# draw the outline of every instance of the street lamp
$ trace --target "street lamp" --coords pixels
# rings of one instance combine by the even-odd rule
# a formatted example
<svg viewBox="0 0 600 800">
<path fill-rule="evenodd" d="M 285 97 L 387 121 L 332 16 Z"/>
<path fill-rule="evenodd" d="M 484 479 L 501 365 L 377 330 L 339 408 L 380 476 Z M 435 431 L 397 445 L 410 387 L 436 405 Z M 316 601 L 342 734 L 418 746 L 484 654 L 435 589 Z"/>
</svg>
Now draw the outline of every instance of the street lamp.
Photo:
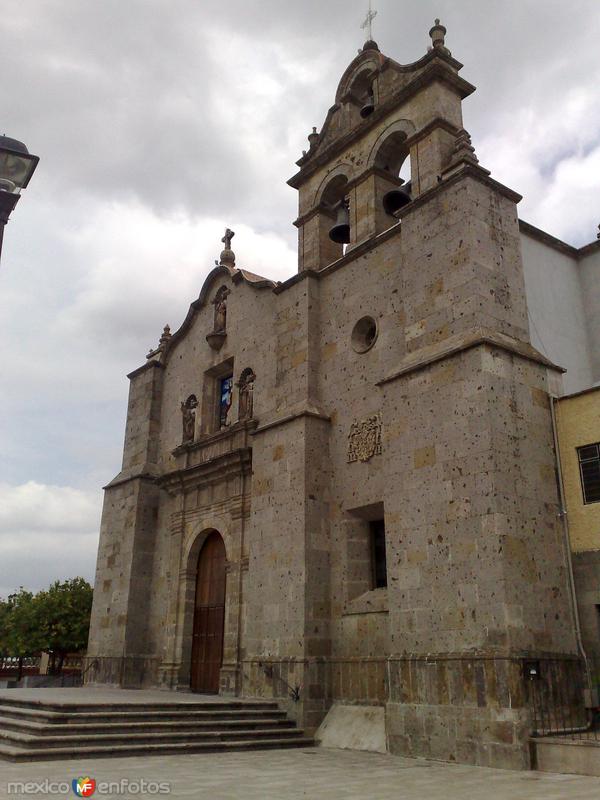
<svg viewBox="0 0 600 800">
<path fill-rule="evenodd" d="M 0 255 L 1 253 L 4 228 L 11 213 L 19 200 L 21 189 L 26 188 L 39 160 L 38 156 L 29 154 L 27 147 L 21 142 L 2 135 L 0 139 Z"/>
</svg>

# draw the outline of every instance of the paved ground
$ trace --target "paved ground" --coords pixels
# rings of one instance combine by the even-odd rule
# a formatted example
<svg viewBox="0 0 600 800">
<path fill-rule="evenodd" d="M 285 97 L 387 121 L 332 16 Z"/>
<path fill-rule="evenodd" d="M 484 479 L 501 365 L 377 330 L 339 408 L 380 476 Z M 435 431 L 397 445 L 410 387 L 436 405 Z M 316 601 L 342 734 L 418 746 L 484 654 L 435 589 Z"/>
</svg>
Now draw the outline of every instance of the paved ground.
<svg viewBox="0 0 600 800">
<path fill-rule="evenodd" d="M 188 692 L 181 692 L 154 690 L 136 690 L 96 688 L 87 687 L 5 689 L 0 691 L 0 705 L 3 698 L 24 700 L 36 702 L 41 701 L 50 703 L 73 704 L 81 703 L 88 704 L 117 703 L 121 704 L 162 703 L 175 704 L 215 702 L 223 703 L 231 700 L 239 702 L 239 698 L 230 698 L 217 695 L 206 695 Z"/>
<path fill-rule="evenodd" d="M 136 791 L 108 794 L 97 791 L 93 797 L 146 798 L 160 796 L 201 800 L 293 800 L 300 798 L 315 800 L 597 800 L 600 796 L 600 778 L 502 770 L 443 764 L 376 754 L 315 748 L 308 749 L 160 757 L 18 764 L 0 762 L 0 797 L 22 798 L 36 796 L 75 797 L 69 785 L 75 776 L 90 776 L 98 781 L 140 780 L 170 783 L 170 795 Z M 8 794 L 7 783 L 13 781 L 38 782 L 46 779 L 69 784 L 68 791 L 49 795 L 16 793 Z"/>
</svg>

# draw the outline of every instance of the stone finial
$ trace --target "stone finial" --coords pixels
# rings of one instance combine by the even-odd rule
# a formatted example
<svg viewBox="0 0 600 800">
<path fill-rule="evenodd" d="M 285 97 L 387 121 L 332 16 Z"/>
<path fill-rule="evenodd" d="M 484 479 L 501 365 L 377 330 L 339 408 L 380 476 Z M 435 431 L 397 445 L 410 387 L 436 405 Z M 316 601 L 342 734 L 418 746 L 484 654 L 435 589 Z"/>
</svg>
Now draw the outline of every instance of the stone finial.
<svg viewBox="0 0 600 800">
<path fill-rule="evenodd" d="M 456 136 L 455 144 L 451 160 L 451 164 L 466 162 L 478 165 L 479 161 L 472 143 L 470 135 L 465 129 L 461 129 Z"/>
<path fill-rule="evenodd" d="M 226 228 L 225 234 L 221 241 L 225 246 L 220 255 L 220 264 L 227 265 L 232 267 L 235 266 L 235 255 L 231 248 L 231 241 L 235 234 L 236 233 L 228 228 Z"/>
<path fill-rule="evenodd" d="M 152 358 L 160 354 L 160 352 L 164 350 L 169 342 L 172 336 L 169 325 L 168 324 L 164 326 L 163 331 L 159 340 L 159 344 L 157 348 L 151 348 L 146 357 L 148 359 Z"/>
<path fill-rule="evenodd" d="M 379 52 L 380 52 L 380 49 L 378 45 L 374 40 L 370 39 L 366 41 L 359 53 L 362 52 L 369 50 L 373 50 Z"/>
<path fill-rule="evenodd" d="M 164 326 L 163 332 L 160 338 L 159 342 L 159 346 L 164 346 L 168 343 L 172 336 L 169 325 L 168 324 Z"/>
<path fill-rule="evenodd" d="M 316 144 L 318 140 L 319 136 L 318 132 L 316 127 L 313 127 L 312 131 L 308 136 L 308 140 L 310 144 L 310 148 L 312 149 Z"/>
<path fill-rule="evenodd" d="M 448 177 L 458 171 L 463 164 L 477 166 L 479 170 L 488 175 L 490 174 L 489 170 L 484 169 L 480 164 L 474 148 L 472 144 L 470 135 L 465 129 L 461 129 L 457 132 L 453 151 L 447 166 L 442 173 L 443 177 Z"/>
<path fill-rule="evenodd" d="M 450 51 L 445 46 L 445 36 L 448 30 L 441 24 L 439 19 L 436 19 L 434 26 L 430 29 L 429 34 L 432 40 L 433 50 L 441 50 L 450 55 Z"/>
</svg>

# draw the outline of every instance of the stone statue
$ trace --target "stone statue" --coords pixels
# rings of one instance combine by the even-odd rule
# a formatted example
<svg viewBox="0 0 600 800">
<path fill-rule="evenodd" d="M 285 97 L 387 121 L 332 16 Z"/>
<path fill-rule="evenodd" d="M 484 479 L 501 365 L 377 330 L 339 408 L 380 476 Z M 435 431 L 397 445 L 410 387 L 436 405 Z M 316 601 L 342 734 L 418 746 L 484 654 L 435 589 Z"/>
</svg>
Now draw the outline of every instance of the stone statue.
<svg viewBox="0 0 600 800">
<path fill-rule="evenodd" d="M 253 395 L 254 383 L 256 376 L 252 370 L 245 370 L 240 379 L 238 384 L 239 390 L 239 421 L 252 419 L 253 415 Z"/>
<path fill-rule="evenodd" d="M 226 330 L 227 312 L 227 298 L 229 291 L 223 286 L 217 293 L 214 301 L 215 308 L 214 331 L 217 332 L 223 332 Z"/>
<path fill-rule="evenodd" d="M 191 395 L 186 401 L 181 403 L 183 434 L 183 444 L 194 441 L 195 431 L 195 409 L 197 408 L 198 402 L 195 396 Z"/>
</svg>

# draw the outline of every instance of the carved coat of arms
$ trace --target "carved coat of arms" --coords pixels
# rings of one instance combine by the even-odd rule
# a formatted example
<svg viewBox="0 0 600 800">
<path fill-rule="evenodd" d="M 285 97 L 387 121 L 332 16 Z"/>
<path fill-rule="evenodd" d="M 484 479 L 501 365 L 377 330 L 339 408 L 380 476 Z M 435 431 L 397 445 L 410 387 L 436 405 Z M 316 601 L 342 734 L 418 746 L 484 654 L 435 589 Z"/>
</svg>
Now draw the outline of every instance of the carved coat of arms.
<svg viewBox="0 0 600 800">
<path fill-rule="evenodd" d="M 361 421 L 355 422 L 351 425 L 350 432 L 348 436 L 348 463 L 359 461 L 366 462 L 375 455 L 382 453 L 381 434 L 382 423 L 380 415 L 378 414 L 369 417 Z"/>
</svg>

